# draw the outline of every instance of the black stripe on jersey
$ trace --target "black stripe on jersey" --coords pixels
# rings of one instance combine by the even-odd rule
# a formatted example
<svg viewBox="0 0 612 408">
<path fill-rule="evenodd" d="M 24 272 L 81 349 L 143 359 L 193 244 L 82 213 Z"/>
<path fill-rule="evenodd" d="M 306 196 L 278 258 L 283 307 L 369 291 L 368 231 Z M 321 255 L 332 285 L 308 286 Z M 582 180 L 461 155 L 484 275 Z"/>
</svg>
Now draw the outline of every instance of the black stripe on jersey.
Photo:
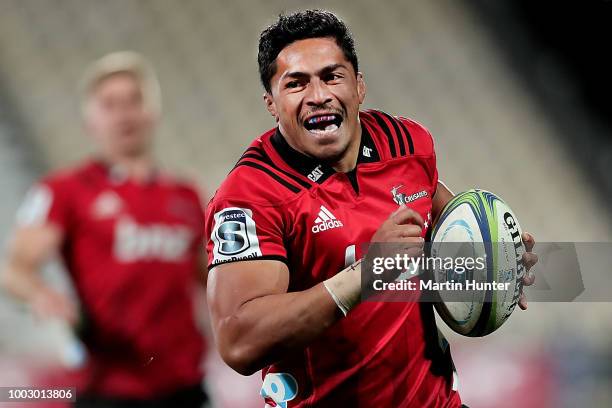
<svg viewBox="0 0 612 408">
<path fill-rule="evenodd" d="M 249 152 L 255 152 L 259 153 L 261 150 L 261 148 L 259 147 L 252 146 L 247 148 L 244 154 L 248 153 Z"/>
<path fill-rule="evenodd" d="M 394 118 L 399 124 L 403 130 L 404 134 L 407 139 L 409 147 L 409 152 L 410 154 L 414 154 L 414 146 L 413 141 L 411 135 L 406 126 L 401 120 Z"/>
<path fill-rule="evenodd" d="M 310 189 L 312 185 L 306 181 L 305 181 L 301 179 L 297 176 L 286 171 L 280 168 L 275 164 L 264 150 L 262 150 L 261 153 L 264 157 L 264 162 L 283 174 L 290 178 L 307 189 Z"/>
<path fill-rule="evenodd" d="M 397 139 L 399 143 L 399 148 L 400 154 L 401 156 L 405 156 L 406 152 L 403 137 L 398 125 L 397 120 L 385 112 L 379 111 L 382 114 L 387 118 L 392 125 L 395 131 L 396 136 L 397 134 Z"/>
<path fill-rule="evenodd" d="M 253 162 L 248 160 L 242 160 L 234 167 L 236 168 L 240 166 L 246 166 L 261 170 L 269 175 L 281 184 L 291 191 L 295 193 L 299 193 L 301 189 L 285 180 L 274 172 L 268 168 L 258 163 Z"/>
<path fill-rule="evenodd" d="M 231 173 L 239 164 L 243 159 L 248 158 L 257 159 L 261 160 L 261 156 L 259 153 L 258 155 L 259 149 L 255 147 L 250 147 L 246 149 L 246 150 L 241 156 L 235 164 L 230 172 Z"/>
<path fill-rule="evenodd" d="M 247 158 L 262 160 L 262 156 L 258 154 L 252 153 L 246 153 L 241 156 L 240 160 Z"/>
<path fill-rule="evenodd" d="M 267 153 L 263 149 L 256 147 L 249 147 L 245 152 L 235 167 L 236 167 L 241 163 L 243 159 L 252 159 L 257 160 L 269 166 L 273 169 L 283 174 L 303 187 L 307 189 L 311 188 L 311 184 L 288 172 L 278 167 L 271 159 Z"/>
<path fill-rule="evenodd" d="M 395 146 L 394 139 L 389 128 L 382 117 L 380 116 L 378 111 L 371 110 L 370 113 L 374 118 L 378 124 L 383 130 L 383 131 L 387 137 L 390 150 L 392 158 L 397 157 Z"/>
</svg>

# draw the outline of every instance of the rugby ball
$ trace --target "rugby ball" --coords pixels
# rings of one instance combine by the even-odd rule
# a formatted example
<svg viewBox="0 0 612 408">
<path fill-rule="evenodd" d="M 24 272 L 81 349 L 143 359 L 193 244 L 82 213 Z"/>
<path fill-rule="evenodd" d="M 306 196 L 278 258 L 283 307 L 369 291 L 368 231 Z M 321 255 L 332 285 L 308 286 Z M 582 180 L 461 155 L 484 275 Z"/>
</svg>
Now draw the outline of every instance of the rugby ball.
<svg viewBox="0 0 612 408">
<path fill-rule="evenodd" d="M 506 203 L 493 193 L 484 190 L 474 189 L 459 194 L 449 201 L 440 214 L 433 227 L 431 234 L 430 256 L 434 258 L 462 260 L 472 258 L 476 261 L 459 268 L 460 262 L 451 263 L 450 267 L 437 262 L 429 270 L 429 277 L 438 287 L 446 285 L 445 290 L 440 290 L 435 307 L 442 320 L 454 331 L 464 336 L 477 337 L 487 335 L 499 328 L 509 318 L 518 302 L 525 270 L 521 259 L 524 252 L 523 244 L 521 238 L 522 230 L 515 214 Z"/>
</svg>

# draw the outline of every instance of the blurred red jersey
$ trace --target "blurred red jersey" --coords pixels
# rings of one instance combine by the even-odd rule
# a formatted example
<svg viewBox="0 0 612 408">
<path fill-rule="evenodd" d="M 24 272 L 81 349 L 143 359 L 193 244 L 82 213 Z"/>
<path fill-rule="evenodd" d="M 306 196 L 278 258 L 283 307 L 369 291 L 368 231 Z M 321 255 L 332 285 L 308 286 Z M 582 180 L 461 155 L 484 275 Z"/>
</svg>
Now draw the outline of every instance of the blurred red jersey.
<svg viewBox="0 0 612 408">
<path fill-rule="evenodd" d="M 305 290 L 329 278 L 363 255 L 362 248 L 381 224 L 402 203 L 419 212 L 426 221 L 424 235 L 431 222 L 432 197 L 436 190 L 438 179 L 433 141 L 428 131 L 416 122 L 377 111 L 360 112 L 362 135 L 357 168 L 349 173 L 338 173 L 327 165 L 292 149 L 277 130 L 269 131 L 253 142 L 224 182 L 207 208 L 206 222 L 210 268 L 222 263 L 258 259 L 275 259 L 286 263 L 290 272 L 289 292 Z M 303 350 L 264 369 L 261 395 L 269 406 L 292 407 L 321 406 L 408 407 L 453 407 L 462 405 L 456 389 L 454 369 L 447 343 L 438 334 L 431 304 L 363 302 Z"/>
<path fill-rule="evenodd" d="M 62 256 L 76 288 L 85 316 L 84 342 L 88 350 L 88 361 L 84 371 L 85 385 L 81 392 L 126 398 L 149 398 L 199 383 L 202 377 L 200 366 L 204 349 L 204 341 L 196 325 L 193 301 L 204 227 L 203 210 L 196 191 L 190 186 L 158 174 L 141 184 L 126 179 L 119 171 L 110 168 L 100 161 L 92 161 L 72 170 L 51 175 L 40 182 L 31 192 L 19 215 L 22 223 L 50 222 L 60 227 L 65 237 Z"/>
</svg>

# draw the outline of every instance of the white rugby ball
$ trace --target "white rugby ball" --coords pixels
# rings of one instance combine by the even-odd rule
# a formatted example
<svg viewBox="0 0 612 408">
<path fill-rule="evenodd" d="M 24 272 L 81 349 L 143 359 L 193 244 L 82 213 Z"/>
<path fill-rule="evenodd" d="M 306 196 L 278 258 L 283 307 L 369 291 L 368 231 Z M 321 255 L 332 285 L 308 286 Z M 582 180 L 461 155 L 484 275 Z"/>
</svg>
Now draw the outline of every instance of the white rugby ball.
<svg viewBox="0 0 612 408">
<path fill-rule="evenodd" d="M 480 267 L 470 269 L 453 267 L 449 270 L 435 263 L 430 269 L 430 277 L 436 283 L 463 283 L 462 289 L 466 289 L 468 281 L 489 284 L 477 286 L 475 290 L 458 295 L 456 291 L 440 291 L 439 302 L 435 303 L 436 310 L 445 323 L 454 331 L 465 336 L 475 337 L 487 335 L 501 326 L 512 313 L 518 301 L 525 269 L 521 260 L 524 250 L 521 238 L 522 230 L 515 215 L 508 205 L 493 193 L 476 189 L 459 194 L 449 201 L 441 213 L 432 230 L 431 237 L 431 256 L 444 258 L 449 257 L 480 257 Z M 493 290 L 493 282 L 497 283 Z"/>
</svg>

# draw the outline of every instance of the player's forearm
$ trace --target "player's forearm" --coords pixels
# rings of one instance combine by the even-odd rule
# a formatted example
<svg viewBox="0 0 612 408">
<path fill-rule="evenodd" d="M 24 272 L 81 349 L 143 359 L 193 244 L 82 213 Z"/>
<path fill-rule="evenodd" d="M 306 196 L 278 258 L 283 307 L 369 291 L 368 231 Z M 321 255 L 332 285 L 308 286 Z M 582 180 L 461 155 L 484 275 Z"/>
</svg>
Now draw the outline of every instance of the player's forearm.
<svg viewBox="0 0 612 408">
<path fill-rule="evenodd" d="M 13 236 L 6 255 L 7 262 L 1 276 L 3 285 L 11 294 L 27 302 L 31 301 L 35 297 L 42 292 L 49 289 L 40 275 L 40 269 L 44 264 L 59 248 L 63 239 L 63 233 L 55 226 L 50 224 L 45 226 L 23 227 L 17 228 Z"/>
<path fill-rule="evenodd" d="M 39 274 L 37 265 L 31 263 L 20 259 L 16 256 L 10 256 L 2 272 L 2 285 L 9 293 L 23 301 L 28 303 L 38 293 L 45 288 L 45 284 Z"/>
<path fill-rule="evenodd" d="M 3 283 L 8 292 L 12 294 L 26 303 L 36 318 L 43 319 L 59 319 L 72 325 L 76 324 L 78 317 L 78 313 L 76 307 L 69 298 L 65 295 L 55 290 L 43 280 L 39 273 L 41 265 L 40 258 L 18 257 L 9 257 L 9 261 L 3 275 Z"/>
<path fill-rule="evenodd" d="M 253 299 L 243 304 L 235 314 L 219 321 L 217 325 L 217 338 L 221 354 L 226 362 L 239 373 L 247 375 L 286 356 L 293 351 L 303 349 L 342 316 L 336 304 L 322 283 L 304 291 L 270 295 Z"/>
</svg>

